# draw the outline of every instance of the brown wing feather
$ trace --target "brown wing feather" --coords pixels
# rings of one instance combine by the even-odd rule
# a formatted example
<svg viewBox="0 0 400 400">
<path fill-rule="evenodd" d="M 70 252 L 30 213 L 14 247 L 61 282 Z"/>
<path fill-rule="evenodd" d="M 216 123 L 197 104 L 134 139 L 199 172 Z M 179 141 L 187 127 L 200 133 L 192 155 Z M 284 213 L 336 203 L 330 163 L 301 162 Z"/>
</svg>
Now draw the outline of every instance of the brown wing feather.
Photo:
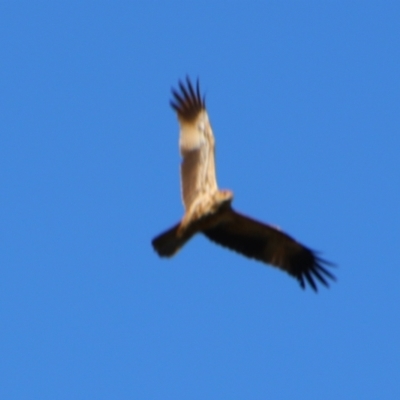
<svg viewBox="0 0 400 400">
<path fill-rule="evenodd" d="M 196 198 L 201 194 L 217 190 L 217 186 L 215 174 L 214 147 L 214 139 L 211 127 L 205 107 L 205 101 L 200 94 L 199 82 L 197 80 L 196 91 L 187 77 L 186 86 L 181 82 L 179 82 L 179 92 L 172 89 L 173 97 L 171 104 L 172 108 L 177 112 L 180 125 L 180 149 L 183 160 L 181 166 L 181 183 L 183 202 L 187 211 Z"/>
<path fill-rule="evenodd" d="M 238 213 L 230 209 L 218 225 L 203 232 L 209 239 L 221 245 L 229 248 L 246 256 L 275 266 L 285 271 L 297 279 L 302 287 L 305 288 L 305 279 L 313 289 L 317 292 L 317 286 L 315 282 L 315 278 L 325 286 L 329 286 L 328 282 L 328 278 L 335 280 L 335 277 L 324 267 L 331 264 L 318 257 L 316 253 L 304 246 L 288 235 L 273 227 L 259 222 Z"/>
</svg>

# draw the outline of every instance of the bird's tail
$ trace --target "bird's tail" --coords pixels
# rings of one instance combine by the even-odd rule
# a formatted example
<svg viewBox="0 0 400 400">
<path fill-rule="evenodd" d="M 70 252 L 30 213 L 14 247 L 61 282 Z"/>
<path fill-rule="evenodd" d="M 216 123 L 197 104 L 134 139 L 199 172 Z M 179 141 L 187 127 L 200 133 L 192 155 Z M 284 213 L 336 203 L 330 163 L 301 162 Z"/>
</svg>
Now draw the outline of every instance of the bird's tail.
<svg viewBox="0 0 400 400">
<path fill-rule="evenodd" d="M 174 255 L 185 243 L 192 236 L 184 235 L 178 235 L 178 231 L 180 226 L 180 222 L 174 226 L 153 239 L 152 244 L 157 253 L 162 257 L 170 257 Z"/>
</svg>

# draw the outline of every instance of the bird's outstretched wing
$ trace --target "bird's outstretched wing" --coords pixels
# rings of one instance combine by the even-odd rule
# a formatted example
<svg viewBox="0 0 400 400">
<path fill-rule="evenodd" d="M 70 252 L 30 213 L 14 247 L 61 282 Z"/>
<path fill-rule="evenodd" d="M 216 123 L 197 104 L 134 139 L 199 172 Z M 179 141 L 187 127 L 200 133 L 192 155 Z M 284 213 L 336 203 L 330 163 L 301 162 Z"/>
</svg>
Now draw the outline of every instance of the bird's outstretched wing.
<svg viewBox="0 0 400 400">
<path fill-rule="evenodd" d="M 182 82 L 178 82 L 180 91 L 172 90 L 173 98 L 170 104 L 177 114 L 180 125 L 180 151 L 183 158 L 181 166 L 181 185 L 183 201 L 186 210 L 188 210 L 197 197 L 206 193 L 211 193 L 217 190 L 217 185 L 215 171 L 214 144 L 214 137 L 207 113 L 205 107 L 205 100 L 201 97 L 199 85 L 197 80 L 196 91 L 188 77 L 186 81 L 186 87 Z"/>
<path fill-rule="evenodd" d="M 336 279 L 325 267 L 331 264 L 317 256 L 316 253 L 304 246 L 288 235 L 274 227 L 264 224 L 238 213 L 232 209 L 229 209 L 224 217 L 218 225 L 210 229 L 203 230 L 203 233 L 211 240 L 219 244 L 246 256 L 276 266 L 290 274 L 298 280 L 303 289 L 306 281 L 317 292 L 317 287 L 315 278 L 325 286 L 329 286 L 328 282 L 328 278 L 334 280 Z"/>
</svg>

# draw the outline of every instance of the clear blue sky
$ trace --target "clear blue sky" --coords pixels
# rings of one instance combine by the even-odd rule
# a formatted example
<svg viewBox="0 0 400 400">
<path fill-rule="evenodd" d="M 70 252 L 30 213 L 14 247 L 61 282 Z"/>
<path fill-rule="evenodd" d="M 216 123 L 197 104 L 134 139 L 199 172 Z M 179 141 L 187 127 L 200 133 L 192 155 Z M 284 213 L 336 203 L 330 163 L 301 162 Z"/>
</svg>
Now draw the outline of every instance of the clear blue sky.
<svg viewBox="0 0 400 400">
<path fill-rule="evenodd" d="M 230 2 L 76 2 L 10 2 L 0 4 L 0 399 L 400 399 L 400 210 L 400 6 L 398 2 Z M 179 220 L 183 214 L 179 184 L 178 124 L 169 104 L 171 87 L 187 75 L 200 78 L 217 142 L 217 175 L 220 186 L 235 191 L 234 207 L 244 213 L 280 227 L 336 264 L 337 283 L 316 293 L 301 290 L 296 281 L 280 271 L 229 252 L 198 236 L 172 260 L 159 259 L 150 245 L 151 238 Z"/>
</svg>

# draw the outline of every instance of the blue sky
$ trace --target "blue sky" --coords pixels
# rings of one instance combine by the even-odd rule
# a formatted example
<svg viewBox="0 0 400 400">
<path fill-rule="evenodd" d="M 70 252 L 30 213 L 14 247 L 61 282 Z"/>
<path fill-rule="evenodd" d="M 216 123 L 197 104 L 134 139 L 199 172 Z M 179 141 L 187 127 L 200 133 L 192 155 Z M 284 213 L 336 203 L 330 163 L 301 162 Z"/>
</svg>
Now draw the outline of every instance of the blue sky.
<svg viewBox="0 0 400 400">
<path fill-rule="evenodd" d="M 5 399 L 339 399 L 400 399 L 400 293 L 399 289 L 400 199 L 400 7 L 397 2 L 209 2 L 39 2 L 20 2 L 3 2 L 0 6 L 0 205 L 0 398 Z M 183 214 L 179 184 L 178 125 L 169 104 L 170 88 L 187 75 L 200 78 L 217 142 L 217 175 L 220 186 L 235 191 L 234 206 L 241 212 L 278 226 L 337 264 L 337 283 L 316 293 L 304 291 L 286 274 L 221 248 L 198 236 L 170 261 L 158 258 L 149 243 L 153 237 L 179 220 Z"/>
</svg>

